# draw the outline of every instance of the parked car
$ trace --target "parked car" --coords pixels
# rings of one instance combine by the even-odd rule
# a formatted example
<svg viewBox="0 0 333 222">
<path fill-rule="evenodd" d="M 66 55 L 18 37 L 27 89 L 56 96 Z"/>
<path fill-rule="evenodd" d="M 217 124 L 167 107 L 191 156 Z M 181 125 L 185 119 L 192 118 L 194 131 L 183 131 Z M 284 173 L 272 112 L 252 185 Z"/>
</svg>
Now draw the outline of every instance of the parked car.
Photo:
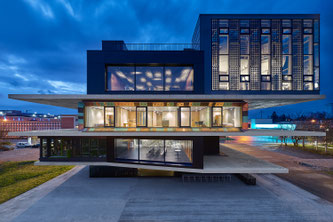
<svg viewBox="0 0 333 222">
<path fill-rule="evenodd" d="M 40 146 L 40 144 L 35 144 L 31 145 L 31 148 L 39 148 Z"/>
<path fill-rule="evenodd" d="M 25 148 L 31 146 L 28 142 L 18 142 L 17 144 L 16 142 L 16 147 L 19 148 Z"/>
</svg>

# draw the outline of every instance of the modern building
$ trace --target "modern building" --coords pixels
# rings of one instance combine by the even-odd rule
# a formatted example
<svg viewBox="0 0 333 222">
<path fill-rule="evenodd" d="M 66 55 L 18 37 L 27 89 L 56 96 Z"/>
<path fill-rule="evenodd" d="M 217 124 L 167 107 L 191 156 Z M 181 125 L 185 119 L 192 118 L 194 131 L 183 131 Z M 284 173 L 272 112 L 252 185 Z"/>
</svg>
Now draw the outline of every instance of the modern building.
<svg viewBox="0 0 333 222">
<path fill-rule="evenodd" d="M 41 140 L 41 154 L 39 164 L 72 164 L 105 165 L 123 167 L 195 172 L 247 172 L 251 173 L 288 172 L 284 168 L 271 165 L 261 168 L 262 162 L 252 162 L 248 165 L 236 165 L 244 160 L 236 155 L 232 162 L 220 155 L 219 136 L 268 135 L 303 135 L 324 136 L 323 132 L 248 130 L 248 110 L 278 106 L 322 99 L 326 97 L 320 94 L 319 32 L 320 18 L 318 14 L 273 14 L 267 15 L 203 14 L 199 16 L 193 35 L 191 44 L 146 44 L 126 43 L 122 41 L 102 41 L 102 50 L 87 50 L 87 95 L 9 95 L 9 98 L 76 109 L 78 109 L 78 130 L 67 130 L 48 132 L 30 132 L 29 135 L 39 136 Z M 225 151 L 231 158 L 233 152 Z"/>
</svg>

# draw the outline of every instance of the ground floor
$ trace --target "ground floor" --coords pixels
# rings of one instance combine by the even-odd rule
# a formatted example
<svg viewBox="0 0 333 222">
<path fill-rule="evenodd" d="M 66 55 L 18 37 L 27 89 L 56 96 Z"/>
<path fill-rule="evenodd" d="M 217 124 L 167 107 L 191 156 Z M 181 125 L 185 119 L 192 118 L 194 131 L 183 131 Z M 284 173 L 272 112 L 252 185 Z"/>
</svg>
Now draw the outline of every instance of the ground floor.
<svg viewBox="0 0 333 222">
<path fill-rule="evenodd" d="M 147 177 L 111 178 L 88 178 L 89 171 L 87 167 L 77 167 L 71 171 L 1 205 L 0 206 L 0 221 L 12 221 L 16 222 L 25 221 L 81 221 L 202 221 L 315 221 L 333 221 L 333 205 L 328 202 L 273 175 L 256 175 L 257 181 L 257 186 L 247 186 L 236 177 L 232 176 L 229 182 L 182 182 L 181 178 L 170 177 L 151 178 Z"/>
</svg>

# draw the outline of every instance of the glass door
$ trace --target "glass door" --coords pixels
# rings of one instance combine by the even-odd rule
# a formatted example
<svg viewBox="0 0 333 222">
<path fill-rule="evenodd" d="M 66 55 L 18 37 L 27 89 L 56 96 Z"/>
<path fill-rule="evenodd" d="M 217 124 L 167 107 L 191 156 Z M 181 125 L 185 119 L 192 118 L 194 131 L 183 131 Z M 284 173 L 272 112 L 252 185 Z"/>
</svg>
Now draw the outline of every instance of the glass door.
<svg viewBox="0 0 333 222">
<path fill-rule="evenodd" d="M 212 107 L 212 126 L 215 127 L 222 127 L 222 119 L 223 121 L 222 114 L 222 107 Z"/>
</svg>

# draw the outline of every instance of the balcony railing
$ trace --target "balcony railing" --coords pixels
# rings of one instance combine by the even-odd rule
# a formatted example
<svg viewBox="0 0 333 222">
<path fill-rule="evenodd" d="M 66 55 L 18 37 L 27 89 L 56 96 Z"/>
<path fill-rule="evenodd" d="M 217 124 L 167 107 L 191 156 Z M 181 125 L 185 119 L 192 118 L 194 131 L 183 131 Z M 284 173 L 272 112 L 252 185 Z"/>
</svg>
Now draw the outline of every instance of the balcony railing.
<svg viewBox="0 0 333 222">
<path fill-rule="evenodd" d="M 103 41 L 103 48 L 113 51 L 123 51 L 121 50 L 127 51 L 125 50 L 134 51 L 173 51 L 194 50 L 199 50 L 199 44 L 193 43 L 126 43 L 122 41 Z"/>
</svg>

